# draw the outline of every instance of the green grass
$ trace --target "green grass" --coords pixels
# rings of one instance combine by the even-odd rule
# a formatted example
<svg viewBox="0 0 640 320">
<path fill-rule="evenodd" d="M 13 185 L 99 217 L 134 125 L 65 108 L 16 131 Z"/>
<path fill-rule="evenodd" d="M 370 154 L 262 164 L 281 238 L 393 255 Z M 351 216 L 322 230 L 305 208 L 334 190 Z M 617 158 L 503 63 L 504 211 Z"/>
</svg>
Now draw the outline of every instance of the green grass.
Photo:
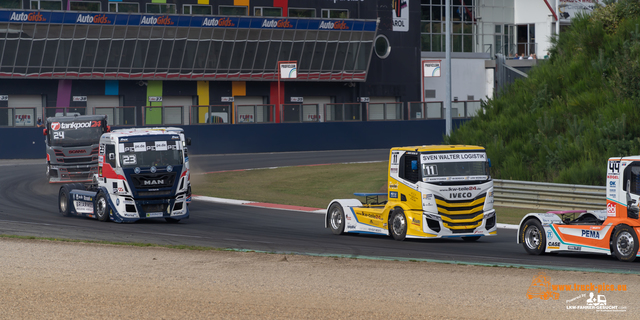
<svg viewBox="0 0 640 320">
<path fill-rule="evenodd" d="M 378 163 L 344 164 L 314 166 L 288 167 L 273 169 L 259 169 L 255 170 L 214 173 L 202 175 L 191 175 L 193 194 L 224 198 L 293 205 L 320 208 L 326 208 L 332 199 L 345 198 L 354 198 L 353 192 L 386 192 L 387 170 L 387 161 Z"/>
<path fill-rule="evenodd" d="M 214 197 L 281 204 L 321 208 L 326 208 L 331 200 L 343 198 L 359 198 L 353 195 L 354 192 L 386 192 L 387 172 L 388 162 L 374 163 L 342 164 L 315 166 L 306 166 L 213 173 L 192 176 L 192 185 L 194 194 Z M 496 207 L 498 223 L 518 224 L 523 216 L 536 210 L 516 208 Z"/>
<path fill-rule="evenodd" d="M 540 212 L 540 210 L 534 209 L 515 208 L 507 207 L 493 207 L 496 211 L 497 218 L 497 222 L 500 223 L 513 224 L 518 225 L 524 216 L 529 213 L 536 212 Z"/>
</svg>

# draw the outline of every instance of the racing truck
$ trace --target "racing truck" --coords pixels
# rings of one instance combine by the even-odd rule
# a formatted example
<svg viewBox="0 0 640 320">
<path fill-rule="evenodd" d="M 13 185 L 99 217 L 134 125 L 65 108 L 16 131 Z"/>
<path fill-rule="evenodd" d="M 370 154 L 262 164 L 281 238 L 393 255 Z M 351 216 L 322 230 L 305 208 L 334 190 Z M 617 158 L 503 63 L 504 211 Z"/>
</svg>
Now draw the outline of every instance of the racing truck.
<svg viewBox="0 0 640 320">
<path fill-rule="evenodd" d="M 640 232 L 640 227 L 638 201 L 640 196 L 640 156 L 609 158 L 606 183 L 606 209 L 598 210 L 566 210 L 550 211 L 543 213 L 529 213 L 520 221 L 517 237 L 517 242 L 522 244 L 527 253 L 534 255 L 538 255 L 546 253 L 566 252 L 595 253 L 613 255 L 620 261 L 633 261 L 640 253 L 638 239 Z"/>
<path fill-rule="evenodd" d="M 474 241 L 483 236 L 493 236 L 497 234 L 496 215 L 493 205 L 493 183 L 490 173 L 490 162 L 483 147 L 464 145 L 433 145 L 429 146 L 391 148 L 389 156 L 387 193 L 354 193 L 365 198 L 365 204 L 357 199 L 337 199 L 330 202 L 325 215 L 325 228 L 329 227 L 334 234 L 353 233 L 362 233 L 390 235 L 397 240 L 408 238 L 461 238 L 466 241 Z M 380 201 L 378 197 L 386 197 L 387 201 Z"/>
<path fill-rule="evenodd" d="M 82 116 L 64 116 L 50 117 L 46 119 L 43 133 L 45 137 L 46 153 L 46 175 L 49 183 L 91 181 L 93 175 L 98 172 L 98 143 L 102 134 L 110 131 L 105 115 L 90 115 Z"/>
<path fill-rule="evenodd" d="M 168 222 L 178 222 L 189 217 L 189 204 L 191 196 L 189 162 L 186 146 L 191 144 L 190 138 L 185 138 L 183 129 L 171 127 L 167 128 L 144 128 L 122 129 L 103 134 L 99 141 L 98 172 L 94 176 L 91 184 L 65 184 L 59 190 L 58 205 L 63 216 L 81 216 L 98 219 L 99 221 L 132 222 L 142 219 L 163 218 Z"/>
</svg>

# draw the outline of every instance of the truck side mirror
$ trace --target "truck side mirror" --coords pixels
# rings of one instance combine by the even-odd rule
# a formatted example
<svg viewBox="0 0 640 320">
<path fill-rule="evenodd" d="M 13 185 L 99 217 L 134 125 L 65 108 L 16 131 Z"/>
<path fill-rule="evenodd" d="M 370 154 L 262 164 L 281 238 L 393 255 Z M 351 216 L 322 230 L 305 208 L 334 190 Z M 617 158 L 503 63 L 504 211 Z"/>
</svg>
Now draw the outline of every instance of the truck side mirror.
<svg viewBox="0 0 640 320">
<path fill-rule="evenodd" d="M 114 160 L 115 158 L 115 157 L 114 153 L 109 153 L 108 156 L 108 160 Z"/>
<path fill-rule="evenodd" d="M 491 167 L 491 160 L 489 159 L 487 160 L 489 168 Z"/>
<path fill-rule="evenodd" d="M 44 130 L 43 128 L 43 136 L 47 136 L 48 132 L 49 131 L 45 128 Z"/>
<path fill-rule="evenodd" d="M 108 124 L 106 127 L 106 131 L 107 133 L 111 132 L 111 128 Z"/>
<path fill-rule="evenodd" d="M 191 139 L 192 138 L 188 137 L 186 139 L 186 145 L 189 145 L 187 146 L 191 145 Z"/>
<path fill-rule="evenodd" d="M 418 168 L 417 160 L 412 160 L 411 163 L 411 169 L 413 170 L 417 170 Z"/>
</svg>

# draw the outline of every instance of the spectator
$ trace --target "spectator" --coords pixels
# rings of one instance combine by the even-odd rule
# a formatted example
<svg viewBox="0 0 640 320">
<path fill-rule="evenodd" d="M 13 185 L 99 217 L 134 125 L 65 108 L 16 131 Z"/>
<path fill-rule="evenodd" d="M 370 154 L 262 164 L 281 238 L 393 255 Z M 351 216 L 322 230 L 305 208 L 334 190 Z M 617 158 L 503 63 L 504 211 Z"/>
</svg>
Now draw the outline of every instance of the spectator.
<svg viewBox="0 0 640 320">
<path fill-rule="evenodd" d="M 521 53 L 519 59 L 522 60 L 524 59 L 524 53 Z"/>
<path fill-rule="evenodd" d="M 39 118 L 38 117 L 37 123 L 37 127 L 44 127 L 44 125 L 41 119 Z"/>
<path fill-rule="evenodd" d="M 548 51 L 545 56 L 542 58 L 547 59 L 551 58 L 550 57 L 550 53 Z"/>
<path fill-rule="evenodd" d="M 530 54 L 528 58 L 526 59 L 530 60 L 533 60 L 534 59 L 533 54 Z"/>
<path fill-rule="evenodd" d="M 532 56 L 534 60 L 537 60 L 537 55 L 534 53 Z"/>
</svg>

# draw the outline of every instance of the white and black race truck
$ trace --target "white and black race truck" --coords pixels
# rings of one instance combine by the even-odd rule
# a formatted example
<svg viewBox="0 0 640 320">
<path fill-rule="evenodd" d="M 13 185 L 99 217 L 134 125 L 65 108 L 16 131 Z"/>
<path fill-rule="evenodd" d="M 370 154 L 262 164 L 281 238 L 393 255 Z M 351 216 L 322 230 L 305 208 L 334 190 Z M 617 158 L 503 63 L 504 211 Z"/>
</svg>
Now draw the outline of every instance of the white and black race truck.
<svg viewBox="0 0 640 320">
<path fill-rule="evenodd" d="M 100 221 L 129 222 L 151 218 L 164 218 L 168 222 L 176 222 L 189 217 L 188 204 L 191 198 L 189 162 L 186 145 L 190 145 L 190 138 L 185 138 L 182 128 L 139 128 L 115 130 L 102 135 L 99 142 L 98 173 L 94 175 L 92 184 L 64 184 L 59 191 L 59 211 L 65 216 L 75 215 L 95 218 Z"/>
</svg>

